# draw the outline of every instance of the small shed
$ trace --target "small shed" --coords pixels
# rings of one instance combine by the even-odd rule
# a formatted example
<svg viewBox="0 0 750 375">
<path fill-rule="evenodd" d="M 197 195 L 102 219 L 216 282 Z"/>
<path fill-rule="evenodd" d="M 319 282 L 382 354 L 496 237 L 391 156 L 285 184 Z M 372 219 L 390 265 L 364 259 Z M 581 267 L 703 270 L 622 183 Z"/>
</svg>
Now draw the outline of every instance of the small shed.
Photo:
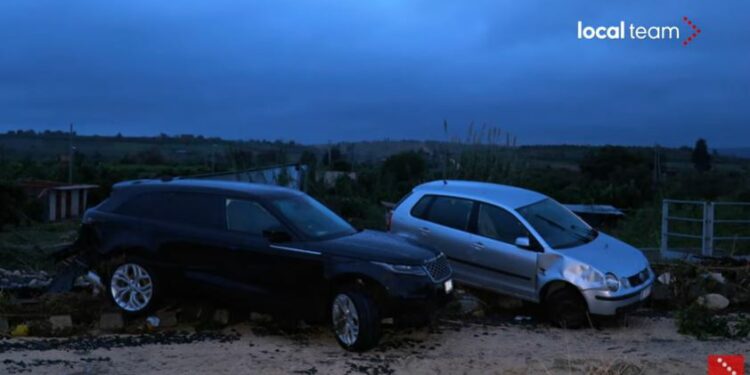
<svg viewBox="0 0 750 375">
<path fill-rule="evenodd" d="M 625 214 L 620 210 L 612 205 L 598 204 L 564 204 L 568 209 L 575 213 L 583 219 L 590 225 L 595 228 L 610 227 L 615 225 Z"/>
<path fill-rule="evenodd" d="M 44 204 L 44 220 L 52 222 L 73 218 L 81 217 L 88 207 L 89 190 L 96 189 L 100 186 L 91 184 L 66 184 L 52 181 L 34 180 L 20 182 L 20 186 L 32 197 L 41 200 Z"/>
</svg>

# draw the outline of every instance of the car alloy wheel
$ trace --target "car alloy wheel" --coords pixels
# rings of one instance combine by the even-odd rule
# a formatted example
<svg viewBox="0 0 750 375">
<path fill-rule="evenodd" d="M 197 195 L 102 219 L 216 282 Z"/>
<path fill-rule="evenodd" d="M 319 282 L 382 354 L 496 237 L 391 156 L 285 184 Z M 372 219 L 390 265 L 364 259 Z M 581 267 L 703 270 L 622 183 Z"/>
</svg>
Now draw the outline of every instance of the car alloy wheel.
<svg viewBox="0 0 750 375">
<path fill-rule="evenodd" d="M 110 292 L 115 303 L 122 309 L 128 312 L 138 312 L 146 308 L 149 304 L 153 296 L 153 281 L 151 276 L 146 269 L 137 264 L 131 263 L 126 263 L 119 266 L 113 273 L 110 282 Z"/>
<path fill-rule="evenodd" d="M 340 341 L 347 346 L 353 346 L 356 342 L 359 335 L 360 321 L 358 312 L 352 299 L 347 295 L 342 293 L 337 295 L 333 302 L 332 309 L 332 316 L 334 331 Z"/>
</svg>

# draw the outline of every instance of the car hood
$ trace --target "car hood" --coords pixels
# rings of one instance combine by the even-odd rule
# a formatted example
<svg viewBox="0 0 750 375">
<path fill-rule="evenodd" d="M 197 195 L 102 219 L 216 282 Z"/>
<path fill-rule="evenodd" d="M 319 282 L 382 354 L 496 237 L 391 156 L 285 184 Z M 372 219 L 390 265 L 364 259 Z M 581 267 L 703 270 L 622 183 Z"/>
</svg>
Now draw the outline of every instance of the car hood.
<svg viewBox="0 0 750 375">
<path fill-rule="evenodd" d="M 311 247 L 328 255 L 348 257 L 365 260 L 386 262 L 394 264 L 419 265 L 437 256 L 439 252 L 422 246 L 402 237 L 378 231 L 366 230 L 351 235 L 317 242 Z"/>
<path fill-rule="evenodd" d="M 596 239 L 586 244 L 577 247 L 558 250 L 560 254 L 574 259 L 578 261 L 592 266 L 603 273 L 611 272 L 620 277 L 628 277 L 636 274 L 648 266 L 649 263 L 641 251 L 622 241 L 600 232 Z"/>
</svg>

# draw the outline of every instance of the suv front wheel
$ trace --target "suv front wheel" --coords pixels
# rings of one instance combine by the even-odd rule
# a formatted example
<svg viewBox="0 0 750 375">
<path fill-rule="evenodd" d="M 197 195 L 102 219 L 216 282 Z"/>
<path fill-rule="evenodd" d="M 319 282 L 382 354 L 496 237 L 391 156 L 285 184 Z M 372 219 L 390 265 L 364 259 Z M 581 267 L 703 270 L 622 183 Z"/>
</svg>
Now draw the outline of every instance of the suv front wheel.
<svg viewBox="0 0 750 375">
<path fill-rule="evenodd" d="M 365 351 L 375 346 L 379 340 L 380 336 L 380 321 L 377 307 L 373 298 L 364 292 L 357 290 L 345 290 L 335 294 L 331 304 L 331 312 L 333 332 L 337 340 L 342 347 L 348 350 L 355 351 Z"/>
<path fill-rule="evenodd" d="M 154 304 L 156 297 L 156 281 L 155 274 L 148 267 L 133 261 L 126 261 L 119 264 L 115 267 L 110 275 L 107 285 L 107 291 L 111 299 L 120 309 L 129 314 L 139 314 L 149 311 Z"/>
</svg>

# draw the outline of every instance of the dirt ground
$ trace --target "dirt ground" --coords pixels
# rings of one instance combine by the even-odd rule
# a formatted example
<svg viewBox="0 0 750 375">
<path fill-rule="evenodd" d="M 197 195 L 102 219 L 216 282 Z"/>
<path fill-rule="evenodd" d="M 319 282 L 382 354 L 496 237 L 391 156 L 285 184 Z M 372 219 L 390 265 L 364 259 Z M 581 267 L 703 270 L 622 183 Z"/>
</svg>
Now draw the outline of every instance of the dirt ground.
<svg viewBox="0 0 750 375">
<path fill-rule="evenodd" d="M 750 341 L 711 340 L 701 341 L 677 333 L 673 319 L 666 317 L 642 316 L 629 318 L 627 324 L 600 329 L 564 330 L 542 324 L 478 321 L 469 323 L 443 320 L 434 328 L 387 330 L 379 347 L 364 354 L 350 353 L 341 349 L 325 327 L 310 327 L 287 333 L 258 324 L 245 323 L 229 327 L 220 332 L 191 334 L 130 336 L 120 335 L 89 338 L 57 339 L 0 339 L 0 373 L 67 374 L 381 374 L 705 374 L 707 354 L 750 354 Z"/>
</svg>

